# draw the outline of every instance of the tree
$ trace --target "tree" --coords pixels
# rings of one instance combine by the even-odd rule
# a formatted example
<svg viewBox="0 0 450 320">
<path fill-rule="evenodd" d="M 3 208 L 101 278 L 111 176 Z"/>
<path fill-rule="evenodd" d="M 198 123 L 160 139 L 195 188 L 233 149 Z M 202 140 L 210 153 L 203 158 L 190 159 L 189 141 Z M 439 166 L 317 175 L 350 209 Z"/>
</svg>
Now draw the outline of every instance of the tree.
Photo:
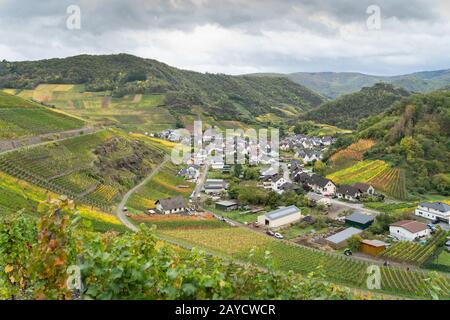
<svg viewBox="0 0 450 320">
<path fill-rule="evenodd" d="M 315 129 L 315 125 L 314 122 L 310 121 L 303 121 L 305 122 L 300 122 L 295 125 L 294 129 L 294 133 L 297 134 L 307 134 L 311 132 L 311 131 Z"/>
<path fill-rule="evenodd" d="M 257 167 L 249 167 L 244 170 L 244 179 L 247 180 L 258 180 L 260 175 Z"/>
<path fill-rule="evenodd" d="M 280 195 L 273 191 L 270 191 L 268 195 L 266 200 L 266 204 L 272 208 L 273 209 L 279 206 L 280 204 L 281 199 Z"/>
<path fill-rule="evenodd" d="M 241 174 L 242 174 L 243 170 L 242 164 L 237 164 L 233 166 L 233 176 L 237 178 L 240 178 Z"/>
<path fill-rule="evenodd" d="M 325 175 L 326 169 L 327 167 L 325 163 L 319 160 L 316 160 L 314 164 L 314 172 L 318 174 L 319 175 Z"/>
<path fill-rule="evenodd" d="M 347 245 L 350 250 L 355 251 L 359 251 L 361 244 L 361 243 L 363 240 L 361 236 L 359 235 L 354 235 L 347 240 Z"/>
</svg>

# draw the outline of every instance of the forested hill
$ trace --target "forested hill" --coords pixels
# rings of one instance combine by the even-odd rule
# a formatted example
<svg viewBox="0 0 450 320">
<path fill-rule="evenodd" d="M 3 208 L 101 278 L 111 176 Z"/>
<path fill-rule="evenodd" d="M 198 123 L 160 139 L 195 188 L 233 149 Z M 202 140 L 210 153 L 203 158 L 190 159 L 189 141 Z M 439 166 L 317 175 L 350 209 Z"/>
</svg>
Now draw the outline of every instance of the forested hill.
<svg viewBox="0 0 450 320">
<path fill-rule="evenodd" d="M 377 140 L 377 145 L 365 155 L 369 158 L 386 160 L 391 164 L 406 169 L 407 185 L 408 190 L 424 193 L 435 190 L 444 195 L 450 195 L 450 168 L 448 164 L 450 157 L 450 91 L 441 90 L 433 93 L 413 95 L 396 103 L 383 114 L 371 117 L 362 121 L 354 139 L 368 138 Z"/>
<path fill-rule="evenodd" d="M 377 115 L 390 107 L 395 102 L 409 95 L 409 92 L 404 89 L 395 87 L 392 85 L 382 83 L 378 83 L 371 87 L 366 87 L 356 93 L 345 95 L 332 101 L 326 102 L 317 108 L 308 112 L 301 116 L 302 120 L 312 120 L 319 123 L 328 124 L 347 129 L 356 129 L 359 120 L 372 115 Z"/>
<path fill-rule="evenodd" d="M 402 87 L 412 92 L 419 92 L 424 93 L 438 90 L 450 83 L 450 69 L 446 70 L 427 71 L 395 76 L 379 76 L 350 72 L 301 72 L 286 74 L 263 74 L 266 76 L 284 76 L 297 83 L 305 86 L 331 99 L 336 98 L 345 94 L 356 92 L 365 87 L 371 86 L 378 82 L 382 82 Z"/>
<path fill-rule="evenodd" d="M 180 112 L 189 112 L 192 106 L 201 106 L 205 112 L 219 119 L 238 119 L 251 122 L 255 116 L 271 112 L 283 115 L 279 108 L 288 105 L 304 111 L 312 109 L 323 102 L 324 98 L 303 86 L 282 77 L 270 77 L 231 76 L 220 74 L 205 74 L 177 69 L 154 60 L 141 58 L 126 54 L 100 56 L 82 55 L 68 58 L 20 62 L 10 62 L 4 61 L 0 63 L 0 88 L 32 89 L 43 83 L 85 84 L 86 91 L 112 91 L 114 96 L 120 97 L 130 93 L 161 93 L 166 95 L 166 105 Z"/>
</svg>

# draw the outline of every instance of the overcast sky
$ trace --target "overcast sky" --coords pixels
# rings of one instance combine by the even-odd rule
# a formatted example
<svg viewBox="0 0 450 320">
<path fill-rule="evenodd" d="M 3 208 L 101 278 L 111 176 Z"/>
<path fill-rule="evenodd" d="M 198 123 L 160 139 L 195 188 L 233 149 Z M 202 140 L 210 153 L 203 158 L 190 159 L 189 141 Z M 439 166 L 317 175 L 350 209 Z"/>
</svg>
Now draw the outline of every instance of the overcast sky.
<svg viewBox="0 0 450 320">
<path fill-rule="evenodd" d="M 96 54 L 107 54 L 124 52 L 158 60 L 177 67 L 204 72 L 218 72 L 232 74 L 260 72 L 291 72 L 348 71 L 384 75 L 402 74 L 418 71 L 450 68 L 450 0 L 227 0 L 41 0 L 0 0 L 0 58 L 11 61 L 63 57 L 85 53 Z M 81 11 L 81 28 L 73 30 L 67 29 L 67 8 L 71 5 L 78 5 Z M 370 5 L 377 5 L 381 11 L 381 29 L 369 29 L 366 21 L 371 15 L 366 12 Z"/>
</svg>

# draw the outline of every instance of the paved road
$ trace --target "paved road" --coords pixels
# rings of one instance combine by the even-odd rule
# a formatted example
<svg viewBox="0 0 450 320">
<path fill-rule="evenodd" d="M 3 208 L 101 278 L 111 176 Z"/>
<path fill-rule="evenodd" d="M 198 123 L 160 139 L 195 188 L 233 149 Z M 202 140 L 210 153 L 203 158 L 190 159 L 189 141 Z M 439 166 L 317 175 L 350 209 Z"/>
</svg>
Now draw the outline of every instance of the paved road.
<svg viewBox="0 0 450 320">
<path fill-rule="evenodd" d="M 355 210 L 368 215 L 376 216 L 380 214 L 381 213 L 375 210 L 369 209 L 363 207 L 363 204 L 359 203 L 351 203 L 342 201 L 338 199 L 329 198 L 331 202 L 332 205 L 334 205 L 344 208 L 342 209 Z M 321 199 L 325 197 L 324 196 L 311 192 L 307 193 L 307 197 L 316 201 Z"/>
<path fill-rule="evenodd" d="M 205 164 L 203 171 L 198 178 L 196 186 L 193 192 L 193 199 L 197 199 L 201 192 L 207 176 L 208 170 L 209 172 L 209 164 Z"/>
<path fill-rule="evenodd" d="M 290 172 L 287 166 L 287 163 L 283 162 L 281 162 L 280 165 L 283 171 L 283 178 L 288 182 L 292 183 L 290 176 Z"/>
<path fill-rule="evenodd" d="M 127 192 L 118 206 L 116 212 L 116 214 L 119 220 L 129 229 L 137 233 L 138 229 L 131 221 L 129 221 L 124 212 L 124 208 L 127 202 L 133 193 L 138 189 L 144 185 L 154 177 L 156 173 L 158 173 L 162 166 L 163 166 L 170 160 L 170 156 L 166 156 L 163 162 L 162 162 L 154 169 L 150 175 L 146 177 L 143 181 Z"/>
</svg>

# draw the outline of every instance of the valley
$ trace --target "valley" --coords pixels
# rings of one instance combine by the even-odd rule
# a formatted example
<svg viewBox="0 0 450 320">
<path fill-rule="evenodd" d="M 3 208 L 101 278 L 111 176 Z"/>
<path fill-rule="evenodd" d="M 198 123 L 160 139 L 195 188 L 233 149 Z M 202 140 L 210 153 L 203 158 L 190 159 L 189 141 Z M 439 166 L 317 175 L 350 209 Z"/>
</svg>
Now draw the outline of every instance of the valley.
<svg viewBox="0 0 450 320">
<path fill-rule="evenodd" d="M 331 101 L 311 89 L 284 78 L 268 76 L 233 76 L 198 73 L 174 68 L 156 61 L 127 55 L 84 56 L 28 62 L 0 62 L 0 218 L 6 235 L 8 224 L 19 223 L 32 234 L 37 220 L 52 218 L 41 214 L 42 207 L 58 204 L 70 219 L 80 219 L 86 223 L 79 228 L 86 256 L 93 265 L 100 262 L 95 250 L 110 252 L 118 261 L 121 248 L 145 257 L 134 263 L 151 268 L 166 268 L 170 259 L 160 246 L 179 254 L 174 260 L 188 270 L 197 258 L 206 266 L 211 259 L 224 259 L 216 263 L 227 276 L 243 266 L 251 265 L 253 273 L 263 270 L 302 281 L 311 280 L 311 286 L 331 283 L 356 298 L 363 291 L 384 298 L 429 299 L 436 296 L 448 300 L 450 289 L 450 270 L 437 258 L 446 254 L 449 232 L 446 208 L 450 205 L 449 138 L 449 120 L 450 92 L 445 90 L 422 94 L 380 83 Z M 268 149 L 261 151 L 280 160 L 280 172 L 274 169 L 274 161 L 260 159 L 252 164 L 227 164 L 224 160 L 196 163 L 202 154 L 193 154 L 188 163 L 177 165 L 170 160 L 171 151 L 181 140 L 176 133 L 180 128 L 192 132 L 194 120 L 202 120 L 206 128 L 247 130 L 274 127 L 280 130 L 280 151 Z M 392 228 L 406 219 L 424 227 L 425 234 L 410 239 L 394 238 Z M 91 274 L 85 274 L 85 282 L 92 285 L 84 294 L 98 299 L 120 297 L 113 289 L 101 289 L 109 295 L 102 296 Z M 367 289 L 367 272 L 372 266 L 379 267 L 381 286 Z M 271 225 L 287 207 L 300 217 L 277 225 Z M 436 218 L 417 215 L 417 209 L 423 205 L 439 208 Z M 383 253 L 369 255 L 364 248 L 373 243 L 383 242 Z M 355 214 L 371 220 L 370 224 L 362 227 L 350 219 Z M 250 159 L 250 145 L 244 141 L 235 152 L 246 152 L 246 160 Z M 356 233 L 337 243 L 331 241 L 349 230 Z M 195 297 L 187 288 L 176 297 Z M 3 282 L 15 290 L 15 281 L 0 278 Z M 90 238 L 95 239 L 96 249 L 85 245 Z M 156 266 L 145 265 L 152 259 L 159 259 Z M 214 139 L 203 137 L 201 143 L 210 144 Z M 119 280 L 126 269 L 114 271 Z M 196 252 L 203 249 L 206 257 Z M 292 297 L 301 296 L 296 290 Z"/>
</svg>

